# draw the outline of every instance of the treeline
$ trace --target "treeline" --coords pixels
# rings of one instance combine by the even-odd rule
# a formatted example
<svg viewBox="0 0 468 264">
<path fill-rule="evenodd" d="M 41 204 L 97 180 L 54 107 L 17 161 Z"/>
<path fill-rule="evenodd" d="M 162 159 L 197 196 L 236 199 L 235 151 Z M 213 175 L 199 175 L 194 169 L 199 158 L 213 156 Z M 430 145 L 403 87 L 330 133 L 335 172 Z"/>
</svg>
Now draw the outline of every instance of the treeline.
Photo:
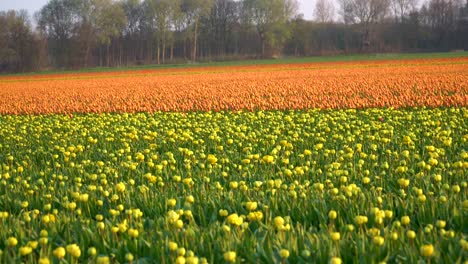
<svg viewBox="0 0 468 264">
<path fill-rule="evenodd" d="M 17 72 L 32 71 L 50 68 L 75 68 L 101 66 L 119 66 L 249 58 L 258 57 L 273 57 L 282 55 L 299 56 L 352 53 L 380 52 L 439 51 L 468 48 L 468 0 L 427 0 L 421 6 L 416 6 L 416 0 L 340 0 L 336 7 L 331 0 L 317 0 L 313 21 L 306 20 L 298 12 L 298 3 L 294 0 L 74 0 L 51 0 L 31 18 L 25 11 L 0 11 L 0 72 Z"/>
</svg>

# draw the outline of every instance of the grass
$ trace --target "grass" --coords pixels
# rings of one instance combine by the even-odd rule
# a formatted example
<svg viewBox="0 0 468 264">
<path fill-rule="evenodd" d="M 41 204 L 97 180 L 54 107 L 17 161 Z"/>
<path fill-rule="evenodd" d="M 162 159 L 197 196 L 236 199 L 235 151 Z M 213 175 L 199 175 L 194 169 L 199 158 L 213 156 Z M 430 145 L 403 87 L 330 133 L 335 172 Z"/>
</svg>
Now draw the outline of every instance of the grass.
<svg viewBox="0 0 468 264">
<path fill-rule="evenodd" d="M 74 73 L 86 73 L 120 71 L 145 70 L 158 69 L 177 69 L 184 68 L 207 67 L 238 66 L 261 65 L 290 64 L 310 63 L 333 62 L 365 61 L 386 60 L 420 59 L 453 58 L 468 57 L 468 52 L 464 51 L 458 51 L 456 52 L 420 53 L 390 53 L 343 55 L 320 56 L 306 57 L 287 57 L 276 59 L 252 59 L 248 60 L 214 61 L 194 63 L 184 63 L 159 65 L 155 64 L 135 66 L 115 67 L 101 67 L 85 68 L 77 70 L 50 70 L 30 73 L 4 74 L 0 74 L 0 76 L 25 76 L 41 74 Z"/>
</svg>

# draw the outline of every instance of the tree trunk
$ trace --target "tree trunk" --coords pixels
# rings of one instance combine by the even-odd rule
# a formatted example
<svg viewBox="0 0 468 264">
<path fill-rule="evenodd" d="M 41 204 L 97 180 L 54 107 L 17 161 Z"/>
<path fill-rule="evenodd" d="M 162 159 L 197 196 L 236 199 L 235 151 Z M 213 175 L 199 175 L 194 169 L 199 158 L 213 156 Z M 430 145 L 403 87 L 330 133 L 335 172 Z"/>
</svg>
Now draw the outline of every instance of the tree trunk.
<svg viewBox="0 0 468 264">
<path fill-rule="evenodd" d="M 102 55 L 102 48 L 100 45 L 99 50 L 99 66 L 102 67 L 102 60 L 103 62 Z"/>
<path fill-rule="evenodd" d="M 123 66 L 122 65 L 123 48 L 123 46 L 122 42 L 119 42 L 119 67 Z"/>
<path fill-rule="evenodd" d="M 148 40 L 147 47 L 148 54 L 147 56 L 149 57 L 149 61 L 147 62 L 152 63 L 153 61 L 153 52 L 152 41 L 150 40 Z"/>
<path fill-rule="evenodd" d="M 185 60 L 187 57 L 187 38 L 184 37 L 183 50 L 183 54 Z"/>
<path fill-rule="evenodd" d="M 160 62 L 160 44 L 158 40 L 157 47 L 157 63 L 159 66 Z"/>
<path fill-rule="evenodd" d="M 84 67 L 87 68 L 88 66 L 88 61 L 90 50 L 90 46 L 88 42 L 86 45 L 86 48 L 84 62 Z"/>
<path fill-rule="evenodd" d="M 107 67 L 111 66 L 110 65 L 110 44 L 107 44 L 107 50 L 106 54 L 107 58 Z"/>
<path fill-rule="evenodd" d="M 198 28 L 198 19 L 199 18 L 195 19 L 195 24 L 194 35 L 194 39 L 192 55 L 192 61 L 196 62 L 197 50 L 197 44 Z"/>
<path fill-rule="evenodd" d="M 164 37 L 163 39 L 162 48 L 162 63 L 165 64 L 166 47 L 166 42 Z"/>
<path fill-rule="evenodd" d="M 172 64 L 173 62 L 174 48 L 174 42 L 171 42 L 170 55 L 170 60 Z"/>
<path fill-rule="evenodd" d="M 261 51 L 262 57 L 265 57 L 265 42 L 262 37 L 261 42 L 261 48 L 262 50 Z"/>
</svg>

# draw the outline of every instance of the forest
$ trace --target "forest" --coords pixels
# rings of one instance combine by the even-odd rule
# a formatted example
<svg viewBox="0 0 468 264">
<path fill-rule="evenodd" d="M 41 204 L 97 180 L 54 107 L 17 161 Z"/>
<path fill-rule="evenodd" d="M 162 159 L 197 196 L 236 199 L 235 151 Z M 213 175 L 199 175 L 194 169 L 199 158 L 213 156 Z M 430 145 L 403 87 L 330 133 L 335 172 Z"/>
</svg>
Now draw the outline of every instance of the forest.
<svg viewBox="0 0 468 264">
<path fill-rule="evenodd" d="M 25 10 L 0 11 L 0 72 L 24 72 L 54 69 L 76 69 L 94 67 L 118 67 L 149 64 L 188 63 L 259 58 L 275 58 L 285 56 L 313 56 L 343 54 L 447 51 L 468 49 L 468 0 L 424 0 L 421 4 L 414 0 L 319 0 L 315 1 L 314 18 L 308 21 L 298 11 L 298 3 L 293 0 L 71 0 L 51 0 L 37 12 L 31 15 Z"/>
</svg>

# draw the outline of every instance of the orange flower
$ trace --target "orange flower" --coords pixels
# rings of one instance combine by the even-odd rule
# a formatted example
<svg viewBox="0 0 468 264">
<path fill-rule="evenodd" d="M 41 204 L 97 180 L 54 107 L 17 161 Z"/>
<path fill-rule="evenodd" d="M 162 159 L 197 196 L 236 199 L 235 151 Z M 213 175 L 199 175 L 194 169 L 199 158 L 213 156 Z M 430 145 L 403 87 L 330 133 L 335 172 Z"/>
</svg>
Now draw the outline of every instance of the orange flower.
<svg viewBox="0 0 468 264">
<path fill-rule="evenodd" d="M 203 67 L 184 69 L 163 69 L 124 71 L 93 73 L 72 73 L 23 76 L 8 76 L 0 77 L 0 114 L 38 114 L 59 113 L 66 114 L 79 113 L 181 111 L 260 110 L 310 109 L 388 107 L 394 108 L 424 106 L 432 107 L 451 106 L 467 106 L 468 80 L 468 58 L 455 58 L 453 59 L 430 59 L 379 61 L 331 62 L 325 63 L 248 66 Z"/>
</svg>

